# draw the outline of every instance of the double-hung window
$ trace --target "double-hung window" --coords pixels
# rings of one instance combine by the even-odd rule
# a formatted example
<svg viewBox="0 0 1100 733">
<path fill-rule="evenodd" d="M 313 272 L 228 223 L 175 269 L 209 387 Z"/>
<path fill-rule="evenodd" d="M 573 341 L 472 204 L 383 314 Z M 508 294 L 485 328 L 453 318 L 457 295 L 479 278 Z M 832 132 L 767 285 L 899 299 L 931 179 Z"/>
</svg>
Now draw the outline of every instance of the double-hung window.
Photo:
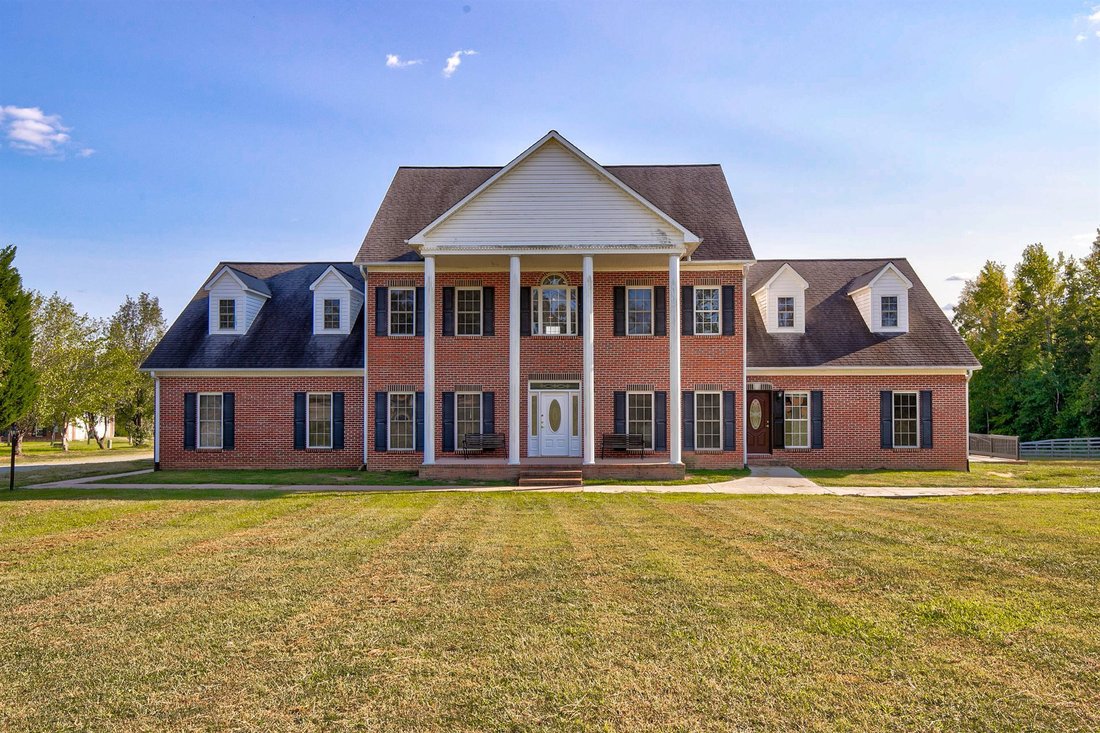
<svg viewBox="0 0 1100 733">
<path fill-rule="evenodd" d="M 716 450 L 722 448 L 722 396 L 720 392 L 695 392 L 695 449 L 700 450 Z"/>
<path fill-rule="evenodd" d="M 914 392 L 893 392 L 893 444 L 895 448 L 919 448 L 918 417 L 918 394 Z"/>
<path fill-rule="evenodd" d="M 790 296 L 777 297 L 777 326 L 780 328 L 795 328 L 795 298 Z"/>
<path fill-rule="evenodd" d="M 220 330 L 235 330 L 236 326 L 236 299 L 219 299 L 218 321 Z"/>
<path fill-rule="evenodd" d="M 456 306 L 455 310 L 456 318 L 456 334 L 460 336 L 480 336 L 482 332 L 482 310 L 483 306 L 482 291 L 481 287 L 460 287 L 455 290 Z"/>
<path fill-rule="evenodd" d="M 197 447 L 201 449 L 220 449 L 223 445 L 223 395 L 219 393 L 200 393 L 197 397 L 198 401 L 197 438 Z"/>
<path fill-rule="evenodd" d="M 719 335 L 721 331 L 720 314 L 720 287 L 705 287 L 695 286 L 694 291 L 694 335 Z"/>
<path fill-rule="evenodd" d="M 308 419 L 308 448 L 332 448 L 333 399 L 331 393 L 307 393 Z"/>
<path fill-rule="evenodd" d="M 649 287 L 627 287 L 626 292 L 626 323 L 628 335 L 652 335 L 654 316 L 653 289 Z"/>
<path fill-rule="evenodd" d="M 340 299 L 331 299 L 325 298 L 323 304 L 323 328 L 327 330 L 337 330 L 341 328 L 340 320 L 341 310 L 341 303 Z"/>
<path fill-rule="evenodd" d="M 627 430 L 629 434 L 642 435 L 645 448 L 652 449 L 654 432 L 654 398 L 653 393 L 630 392 L 627 396 Z"/>
<path fill-rule="evenodd" d="M 898 296 L 881 296 L 881 327 L 886 328 L 894 328 L 898 326 Z"/>
<path fill-rule="evenodd" d="M 809 392 L 802 392 L 786 391 L 784 395 L 784 443 L 786 448 L 808 448 L 810 444 Z"/>
<path fill-rule="evenodd" d="M 414 393 L 395 393 L 389 393 L 389 404 L 388 449 L 392 451 L 410 451 L 415 449 L 414 432 L 414 414 L 415 408 Z"/>
<path fill-rule="evenodd" d="M 415 288 L 395 288 L 389 288 L 389 335 L 394 336 L 411 336 L 415 334 Z"/>
<path fill-rule="evenodd" d="M 532 333 L 536 335 L 572 335 L 577 333 L 577 288 L 568 286 L 568 281 L 561 275 L 553 274 L 544 277 L 539 287 L 532 289 Z"/>
<path fill-rule="evenodd" d="M 462 446 L 464 438 L 467 434 L 478 434 L 482 432 L 481 410 L 482 400 L 482 394 L 477 392 L 461 393 L 455 395 L 456 404 L 455 425 L 457 446 Z"/>
</svg>

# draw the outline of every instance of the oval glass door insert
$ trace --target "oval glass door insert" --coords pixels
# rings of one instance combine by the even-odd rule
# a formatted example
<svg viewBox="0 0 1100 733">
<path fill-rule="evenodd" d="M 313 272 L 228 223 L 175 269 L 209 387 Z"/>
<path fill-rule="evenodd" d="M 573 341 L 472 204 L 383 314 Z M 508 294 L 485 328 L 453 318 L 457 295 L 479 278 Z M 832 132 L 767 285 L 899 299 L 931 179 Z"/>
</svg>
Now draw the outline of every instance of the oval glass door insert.
<svg viewBox="0 0 1100 733">
<path fill-rule="evenodd" d="M 562 421 L 562 413 L 560 401 L 554 398 L 551 402 L 548 412 L 548 417 L 551 431 L 556 433 L 560 429 Z"/>
<path fill-rule="evenodd" d="M 755 430 L 760 428 L 762 417 L 762 410 L 759 398 L 754 398 L 751 403 L 749 413 L 751 427 Z"/>
</svg>

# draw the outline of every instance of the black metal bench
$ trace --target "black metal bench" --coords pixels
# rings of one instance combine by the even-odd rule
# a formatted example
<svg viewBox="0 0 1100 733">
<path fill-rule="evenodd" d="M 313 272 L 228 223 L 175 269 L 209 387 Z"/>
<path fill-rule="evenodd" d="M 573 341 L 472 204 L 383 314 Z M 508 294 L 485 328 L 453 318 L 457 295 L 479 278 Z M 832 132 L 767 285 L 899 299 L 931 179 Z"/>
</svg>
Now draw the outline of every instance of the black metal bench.
<svg viewBox="0 0 1100 733">
<path fill-rule="evenodd" d="M 490 452 L 496 450 L 503 450 L 505 446 L 505 436 L 500 433 L 484 433 L 480 434 L 470 433 L 464 434 L 461 448 L 464 458 L 469 458 L 472 453 L 479 453 Z"/>
<path fill-rule="evenodd" d="M 645 452 L 645 444 L 644 437 L 639 434 L 624 434 L 612 433 L 603 435 L 601 449 L 601 458 L 605 458 L 608 451 L 623 452 L 643 457 Z"/>
</svg>

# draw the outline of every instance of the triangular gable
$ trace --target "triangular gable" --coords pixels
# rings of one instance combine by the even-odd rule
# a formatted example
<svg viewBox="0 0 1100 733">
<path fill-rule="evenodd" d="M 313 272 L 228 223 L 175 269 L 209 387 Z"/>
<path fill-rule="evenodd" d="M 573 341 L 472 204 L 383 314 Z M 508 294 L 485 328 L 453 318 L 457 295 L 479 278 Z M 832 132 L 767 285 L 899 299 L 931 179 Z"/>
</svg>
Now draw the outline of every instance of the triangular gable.
<svg viewBox="0 0 1100 733">
<path fill-rule="evenodd" d="M 312 291 L 331 274 L 335 274 L 344 284 L 349 290 L 359 290 L 350 280 L 333 265 L 329 265 L 329 267 L 311 284 L 309 289 Z"/>
<path fill-rule="evenodd" d="M 891 261 L 869 277 L 866 275 L 856 279 L 850 287 L 847 294 L 850 295 L 872 287 L 888 272 L 894 274 L 907 288 L 911 288 L 913 284 Z"/>
<path fill-rule="evenodd" d="M 271 298 L 270 288 L 261 280 L 244 274 L 227 265 L 219 269 L 217 273 L 209 279 L 204 286 L 204 290 L 208 291 L 212 289 L 217 281 L 227 275 L 235 281 L 240 287 L 244 291 L 266 298 Z"/>
<path fill-rule="evenodd" d="M 555 131 L 551 131 L 407 241 L 413 247 L 485 244 L 509 244 L 528 245 L 551 244 L 570 245 L 627 244 L 693 247 L 699 243 L 699 238 L 571 144 Z"/>
<path fill-rule="evenodd" d="M 788 273 L 794 276 L 800 284 L 804 291 L 808 287 L 808 283 L 789 263 L 785 263 L 763 284 L 750 294 L 754 296 L 758 293 L 767 289 L 777 280 Z"/>
</svg>

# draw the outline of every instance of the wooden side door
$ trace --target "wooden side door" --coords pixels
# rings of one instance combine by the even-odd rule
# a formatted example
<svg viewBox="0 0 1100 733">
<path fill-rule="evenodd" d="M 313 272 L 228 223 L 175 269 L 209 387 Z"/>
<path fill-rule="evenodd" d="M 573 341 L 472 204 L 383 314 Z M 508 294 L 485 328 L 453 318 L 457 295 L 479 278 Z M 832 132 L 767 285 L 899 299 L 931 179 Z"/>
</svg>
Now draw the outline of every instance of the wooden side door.
<svg viewBox="0 0 1100 733">
<path fill-rule="evenodd" d="M 761 391 L 752 391 L 748 393 L 746 414 L 747 422 L 746 428 L 747 432 L 748 453 L 771 453 L 771 393 Z"/>
</svg>

